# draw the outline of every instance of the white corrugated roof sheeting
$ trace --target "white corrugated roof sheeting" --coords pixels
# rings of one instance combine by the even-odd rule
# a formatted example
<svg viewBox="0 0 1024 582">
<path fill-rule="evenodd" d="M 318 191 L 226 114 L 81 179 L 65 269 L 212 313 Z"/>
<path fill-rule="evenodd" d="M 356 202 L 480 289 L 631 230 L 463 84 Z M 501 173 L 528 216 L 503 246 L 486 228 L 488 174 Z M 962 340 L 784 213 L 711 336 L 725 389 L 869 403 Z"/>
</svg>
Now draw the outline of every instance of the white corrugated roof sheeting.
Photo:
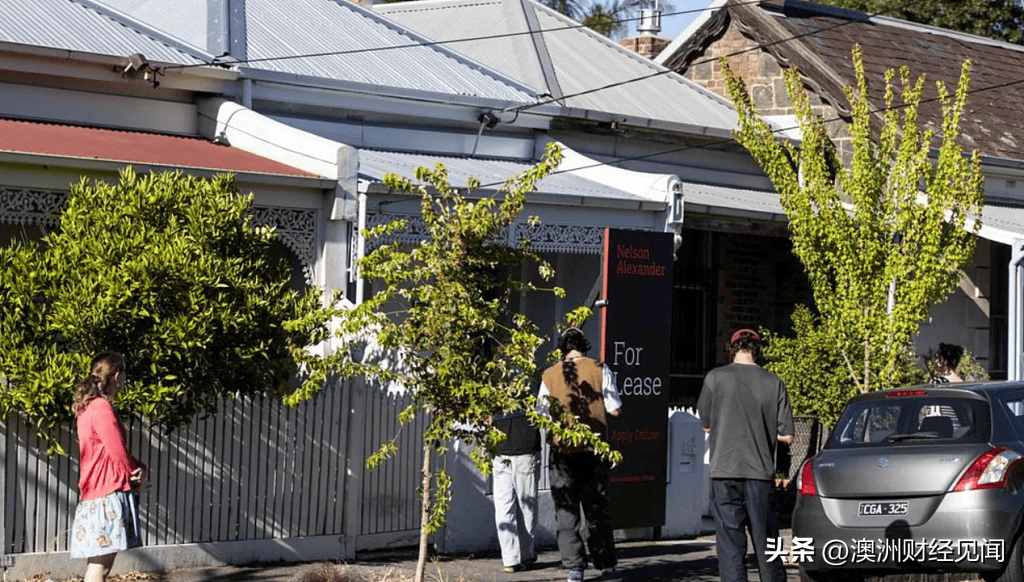
<svg viewBox="0 0 1024 582">
<path fill-rule="evenodd" d="M 1007 202 L 989 202 L 984 205 L 982 213 L 982 224 L 980 236 L 993 241 L 1012 245 L 1016 241 L 1024 239 L 1024 206 Z"/>
<path fill-rule="evenodd" d="M 200 64 L 204 62 L 195 55 L 202 55 L 201 50 L 191 54 L 142 31 L 137 30 L 81 2 L 70 0 L 0 0 L 0 41 L 80 52 L 127 57 L 133 53 L 142 53 L 149 61 L 182 64 Z"/>
<path fill-rule="evenodd" d="M 291 0 L 286 3 L 275 0 L 247 0 L 247 18 L 248 58 L 257 60 L 282 56 L 357 51 L 346 54 L 251 63 L 252 67 L 303 75 L 332 78 L 361 83 L 482 97 L 521 102 L 533 102 L 533 96 L 480 70 L 463 58 L 456 58 L 437 46 L 423 47 L 413 36 L 376 14 L 344 0 Z"/>
<path fill-rule="evenodd" d="M 787 219 L 776 192 L 751 190 L 732 187 L 690 183 L 685 183 L 683 187 L 684 208 L 687 213 L 709 214 L 719 216 L 732 216 L 786 221 Z"/>
<path fill-rule="evenodd" d="M 535 15 L 540 30 L 545 31 L 542 45 L 526 47 L 531 35 L 521 34 L 471 42 L 451 42 L 451 48 L 542 91 L 547 89 L 537 52 L 540 47 L 546 46 L 562 94 L 570 97 L 558 102 L 572 108 L 729 131 L 735 126 L 736 114 L 725 100 L 682 77 L 629 50 L 558 13 L 530 0 L 423 0 L 419 1 L 375 5 L 375 10 L 429 37 L 444 41 L 489 35 L 506 35 L 525 32 L 527 19 L 521 15 L 525 9 Z"/>
<path fill-rule="evenodd" d="M 206 46 L 207 36 L 207 20 L 208 16 L 206 0 L 94 0 L 145 22 L 162 23 L 161 30 L 196 47 L 202 48 Z M 188 15 L 187 19 L 181 16 Z"/>
<path fill-rule="evenodd" d="M 496 190 L 509 178 L 528 169 L 535 164 L 531 161 L 489 160 L 480 158 L 427 155 L 362 149 L 359 153 L 359 172 L 361 178 L 379 182 L 388 172 L 412 179 L 416 167 L 433 168 L 436 163 L 441 162 L 448 172 L 450 183 L 456 187 L 464 187 L 469 177 L 479 178 L 482 189 Z M 592 179 L 584 176 L 585 170 L 573 170 L 554 173 L 538 182 L 536 192 L 528 196 L 529 201 L 544 203 L 579 206 L 619 208 L 654 211 L 664 210 L 668 203 L 630 191 L 631 186 Z M 633 172 L 623 171 L 631 176 Z"/>
<path fill-rule="evenodd" d="M 474 62 L 441 46 L 422 46 L 427 40 L 372 11 L 345 0 L 245 0 L 245 34 L 246 68 L 355 83 L 362 85 L 428 92 L 434 94 L 461 95 L 523 104 L 537 101 L 528 87 L 485 68 Z M 191 30 L 195 22 L 207 22 L 207 1 L 190 0 L 177 11 L 148 12 L 143 0 L 97 0 L 162 30 L 191 35 L 190 42 L 206 43 L 206 34 Z"/>
</svg>

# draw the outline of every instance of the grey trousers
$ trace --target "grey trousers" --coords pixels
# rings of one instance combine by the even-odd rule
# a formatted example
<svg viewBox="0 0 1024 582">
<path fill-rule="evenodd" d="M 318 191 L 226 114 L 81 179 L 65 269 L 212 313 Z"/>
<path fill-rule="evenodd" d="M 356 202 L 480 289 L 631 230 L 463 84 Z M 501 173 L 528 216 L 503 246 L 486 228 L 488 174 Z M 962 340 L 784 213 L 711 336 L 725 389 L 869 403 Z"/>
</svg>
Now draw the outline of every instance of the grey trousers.
<svg viewBox="0 0 1024 582">
<path fill-rule="evenodd" d="M 534 545 L 534 532 L 537 525 L 539 453 L 521 455 L 499 455 L 494 457 L 492 470 L 493 480 L 493 497 L 496 529 L 502 556 L 503 566 L 515 566 L 536 556 Z"/>
</svg>

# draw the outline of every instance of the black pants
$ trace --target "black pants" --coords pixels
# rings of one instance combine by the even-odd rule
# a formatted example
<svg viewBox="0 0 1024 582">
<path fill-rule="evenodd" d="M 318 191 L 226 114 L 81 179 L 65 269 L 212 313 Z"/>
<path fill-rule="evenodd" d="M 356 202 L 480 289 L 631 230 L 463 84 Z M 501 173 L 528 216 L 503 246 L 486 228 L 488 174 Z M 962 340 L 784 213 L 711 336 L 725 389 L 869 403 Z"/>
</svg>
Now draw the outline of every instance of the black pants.
<svg viewBox="0 0 1024 582">
<path fill-rule="evenodd" d="M 549 476 L 551 492 L 556 512 L 557 539 L 563 567 L 572 570 L 584 570 L 587 564 L 587 554 L 580 532 L 580 514 L 581 504 L 588 532 L 587 543 L 593 565 L 597 570 L 616 566 L 608 489 L 608 478 L 609 464 L 590 452 L 576 453 L 560 453 L 552 448 L 549 461 Z"/>
<path fill-rule="evenodd" d="M 744 562 L 747 549 L 747 532 L 748 528 L 758 564 L 760 582 L 786 582 L 786 571 L 780 560 L 767 561 L 767 538 L 777 538 L 779 534 L 775 513 L 769 502 L 772 482 L 765 480 L 731 479 L 711 479 L 712 495 L 712 510 L 716 525 L 716 548 L 721 582 L 744 582 L 748 579 Z"/>
</svg>

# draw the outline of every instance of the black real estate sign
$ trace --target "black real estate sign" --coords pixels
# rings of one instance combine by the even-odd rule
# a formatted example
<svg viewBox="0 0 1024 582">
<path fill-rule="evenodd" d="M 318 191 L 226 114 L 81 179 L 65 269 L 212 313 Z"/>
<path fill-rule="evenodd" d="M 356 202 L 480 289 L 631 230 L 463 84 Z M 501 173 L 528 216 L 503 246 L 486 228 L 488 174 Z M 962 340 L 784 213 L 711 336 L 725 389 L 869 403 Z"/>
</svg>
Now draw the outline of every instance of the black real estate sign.
<svg viewBox="0 0 1024 582">
<path fill-rule="evenodd" d="M 667 416 L 670 362 L 673 264 L 674 260 L 673 233 L 606 229 L 604 240 L 603 273 L 604 297 L 607 303 L 601 314 L 602 328 L 601 358 L 616 373 L 618 389 L 623 401 L 621 416 L 609 420 L 609 443 L 624 456 L 622 462 L 612 470 L 610 477 L 613 528 L 660 527 L 665 523 L 665 509 L 667 450 Z"/>
</svg>

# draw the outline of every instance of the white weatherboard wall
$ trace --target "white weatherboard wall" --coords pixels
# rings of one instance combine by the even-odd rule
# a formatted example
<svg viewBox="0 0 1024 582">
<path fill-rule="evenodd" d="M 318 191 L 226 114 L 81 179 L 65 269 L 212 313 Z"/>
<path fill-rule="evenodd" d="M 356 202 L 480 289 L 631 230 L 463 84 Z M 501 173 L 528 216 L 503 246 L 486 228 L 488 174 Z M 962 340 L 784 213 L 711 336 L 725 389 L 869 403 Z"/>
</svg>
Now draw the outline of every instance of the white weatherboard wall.
<svg viewBox="0 0 1024 582">
<path fill-rule="evenodd" d="M 678 411 L 669 413 L 669 450 L 668 469 L 669 481 L 666 487 L 666 519 L 660 535 L 665 538 L 687 538 L 704 534 L 701 523 L 703 515 L 707 513 L 709 494 L 705 453 L 705 437 L 699 419 L 687 412 Z M 452 506 L 441 536 L 437 541 L 440 550 L 447 552 L 470 552 L 497 551 L 498 545 L 493 510 L 490 479 L 483 476 L 474 465 L 465 444 L 457 442 L 448 456 L 447 468 L 452 478 Z M 547 446 L 545 445 L 541 464 L 538 524 L 535 533 L 538 545 L 550 547 L 556 543 L 555 513 L 547 478 Z M 631 538 L 635 532 L 642 537 L 651 530 L 622 530 L 620 534 Z"/>
</svg>

